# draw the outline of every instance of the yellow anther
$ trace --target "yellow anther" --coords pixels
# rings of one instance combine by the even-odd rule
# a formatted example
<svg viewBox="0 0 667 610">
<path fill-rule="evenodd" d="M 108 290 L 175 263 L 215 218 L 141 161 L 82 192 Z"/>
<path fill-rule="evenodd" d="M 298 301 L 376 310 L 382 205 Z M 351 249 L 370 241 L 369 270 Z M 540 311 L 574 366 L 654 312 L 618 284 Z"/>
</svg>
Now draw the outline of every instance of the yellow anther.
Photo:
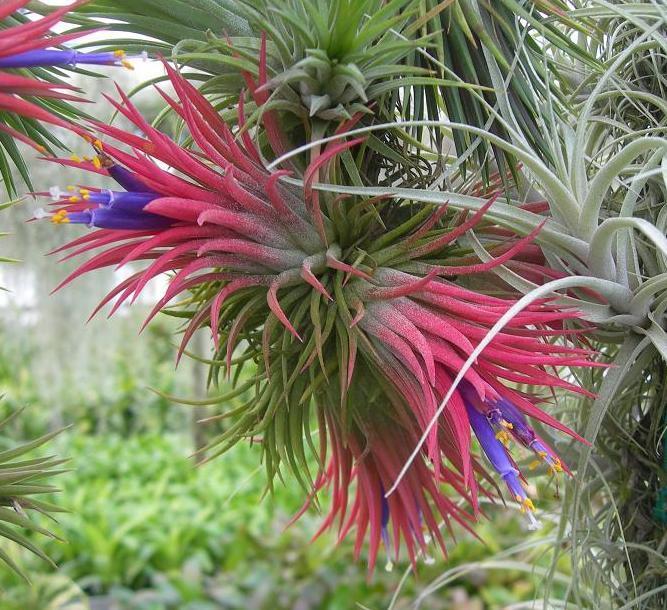
<svg viewBox="0 0 667 610">
<path fill-rule="evenodd" d="M 121 58 L 125 57 L 125 51 L 123 50 L 118 49 L 113 52 L 114 56 Z"/>
<path fill-rule="evenodd" d="M 538 454 L 540 458 L 544 460 L 548 457 L 548 453 L 544 451 L 539 451 Z"/>
<path fill-rule="evenodd" d="M 92 162 L 95 168 L 97 169 L 101 169 L 102 167 L 102 162 L 98 156 L 95 156 L 92 160 Z"/>
<path fill-rule="evenodd" d="M 68 200 L 72 203 L 77 203 L 80 201 L 79 197 L 75 196 L 70 196 Z"/>
<path fill-rule="evenodd" d="M 63 224 L 71 222 L 68 217 L 67 211 L 63 209 L 58 211 L 52 215 L 51 220 L 52 224 Z"/>
<path fill-rule="evenodd" d="M 95 139 L 92 144 L 96 149 L 101 150 L 103 149 L 103 144 L 101 140 L 99 139 Z"/>
<path fill-rule="evenodd" d="M 500 441 L 506 448 L 510 448 L 510 442 L 511 440 L 509 434 L 504 430 L 499 430 L 495 435 L 496 439 Z"/>
<path fill-rule="evenodd" d="M 500 422 L 503 427 L 509 430 L 511 430 L 514 428 L 513 424 L 504 419 L 502 419 L 501 422 Z"/>
<path fill-rule="evenodd" d="M 520 505 L 520 510 L 522 513 L 531 512 L 535 512 L 535 506 L 530 498 L 523 498 L 517 494 L 516 500 Z"/>
<path fill-rule="evenodd" d="M 84 196 L 90 194 L 90 192 L 88 189 L 82 188 L 80 190 L 79 188 L 79 193 Z"/>
<path fill-rule="evenodd" d="M 82 161 L 82 160 L 78 155 L 74 154 L 73 153 L 70 157 L 70 160 L 77 163 L 81 163 Z"/>
<path fill-rule="evenodd" d="M 127 69 L 132 70 L 134 70 L 134 66 L 129 61 L 125 60 L 121 60 L 121 65 Z"/>
</svg>

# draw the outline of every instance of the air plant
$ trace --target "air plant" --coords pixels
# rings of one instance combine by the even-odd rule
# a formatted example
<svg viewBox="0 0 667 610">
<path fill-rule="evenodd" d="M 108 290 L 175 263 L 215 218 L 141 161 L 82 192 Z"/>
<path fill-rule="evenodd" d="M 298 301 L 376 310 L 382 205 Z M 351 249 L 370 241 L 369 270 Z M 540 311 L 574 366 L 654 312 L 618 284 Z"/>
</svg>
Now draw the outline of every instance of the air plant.
<svg viewBox="0 0 667 610">
<path fill-rule="evenodd" d="M 567 98 L 552 82 L 560 67 L 543 48 L 548 48 L 598 71 L 598 61 L 581 46 L 574 43 L 572 33 L 590 34 L 594 27 L 587 18 L 569 18 L 567 2 L 534 0 L 523 2 L 504 0 L 490 4 L 471 0 L 392 0 L 321 0 L 259 1 L 201 0 L 171 3 L 168 11 L 154 1 L 97 0 L 78 9 L 76 18 L 91 28 L 104 16 L 114 16 L 113 30 L 149 35 L 151 49 L 198 70 L 190 76 L 203 84 L 204 92 L 219 95 L 221 100 L 236 99 L 244 85 L 242 71 L 256 72 L 256 59 L 263 34 L 268 38 L 268 106 L 284 113 L 285 126 L 293 145 L 316 138 L 333 121 L 341 120 L 358 111 L 367 112 L 366 122 L 393 120 L 397 115 L 407 120 L 440 119 L 444 113 L 452 122 L 466 124 L 509 137 L 495 113 L 519 127 L 544 159 L 549 159 L 549 144 L 543 136 L 540 106 L 547 101 L 565 113 L 569 106 Z M 403 177 L 424 167 L 418 155 L 407 155 L 405 149 L 423 138 L 424 126 L 406 126 L 404 131 L 369 136 L 368 145 L 379 153 L 377 162 L 392 163 Z M 451 134 L 455 146 L 448 160 L 464 170 L 483 168 L 488 179 L 495 155 L 498 163 L 511 170 L 516 162 L 502 148 L 489 146 L 489 141 L 458 131 Z M 436 140 L 440 153 L 446 142 L 442 130 L 434 129 L 429 135 Z M 378 182 L 376 172 L 369 172 L 368 183 Z"/>
<path fill-rule="evenodd" d="M 417 7 L 408 0 L 399 0 L 387 4 L 373 0 L 336 0 L 327 4 L 308 0 L 285 4 L 271 0 L 237 4 L 237 9 L 258 36 L 254 39 L 225 39 L 210 32 L 204 45 L 185 40 L 176 47 L 176 58 L 184 63 L 216 52 L 249 60 L 257 51 L 262 33 L 268 38 L 268 69 L 271 73 L 264 89 L 270 94 L 265 108 L 277 107 L 294 114 L 300 123 L 315 119 L 337 123 L 359 112 L 373 114 L 369 106 L 390 91 L 421 81 L 414 76 L 430 75 L 430 70 L 405 64 L 403 60 L 420 46 L 429 45 L 429 38 L 413 37 Z M 255 71 L 256 62 L 251 61 L 251 70 Z"/>
<path fill-rule="evenodd" d="M 58 491 L 49 481 L 64 470 L 57 468 L 66 461 L 53 456 L 45 456 L 31 457 L 31 452 L 47 443 L 61 431 L 56 431 L 26 443 L 17 445 L 0 451 L 0 536 L 21 546 L 48 562 L 53 563 L 38 546 L 25 535 L 26 531 L 56 538 L 56 536 L 29 518 L 27 513 L 41 513 L 47 515 L 63 510 L 56 505 L 36 499 L 38 495 Z M 28 576 L 3 549 L 0 549 L 0 561 L 4 562 L 8 567 L 28 581 Z M 0 430 L 22 412 L 16 411 L 0 423 Z"/>
<path fill-rule="evenodd" d="M 7 160 L 9 155 L 25 181 L 30 184 L 28 170 L 13 140 L 19 140 L 45 154 L 50 144 L 59 143 L 40 122 L 67 128 L 72 126 L 67 120 L 77 116 L 77 111 L 65 102 L 84 101 L 72 94 L 78 89 L 62 81 L 46 70 L 56 68 L 73 68 L 79 65 L 121 65 L 131 67 L 122 50 L 112 52 L 86 53 L 63 47 L 63 44 L 86 34 L 86 30 L 56 34 L 51 30 L 68 12 L 82 5 L 82 1 L 57 9 L 47 16 L 33 21 L 24 17 L 19 11 L 28 4 L 28 0 L 13 0 L 3 3 L 0 9 L 0 171 L 8 192 L 14 192 L 14 183 Z"/>
<path fill-rule="evenodd" d="M 383 543 L 391 564 L 404 546 L 413 564 L 432 538 L 445 550 L 439 520 L 469 529 L 480 514 L 478 495 L 493 496 L 501 490 L 473 449 L 472 433 L 509 493 L 534 526 L 533 505 L 511 448 L 512 443 L 535 455 L 553 474 L 567 469 L 545 439 L 536 435 L 528 418 L 579 438 L 538 406 L 546 398 L 521 386 L 591 394 L 547 370 L 553 367 L 593 367 L 590 350 L 567 344 L 576 333 L 565 326 L 581 314 L 541 298 L 513 317 L 465 372 L 462 368 L 490 330 L 517 302 L 517 293 L 493 274 L 502 264 L 539 283 L 551 275 L 540 249 L 532 244 L 542 225 L 522 237 L 485 220 L 497 197 L 493 194 L 474 215 L 452 215 L 445 206 L 420 205 L 392 198 L 334 197 L 313 188 L 316 175 L 334 180 L 341 170 L 340 153 L 360 147 L 361 139 L 350 139 L 325 147 L 308 165 L 299 188 L 286 181 L 289 170 L 267 171 L 245 125 L 244 106 L 240 104 L 236 135 L 193 85 L 165 63 L 176 97 L 160 94 L 186 124 L 195 147 L 187 149 L 149 124 L 123 92 L 113 107 L 134 125 L 136 133 L 94 121 L 100 139 L 90 140 L 98 156 L 82 163 L 64 159 L 60 163 L 111 176 L 118 184 L 114 189 L 51 188 L 55 212 L 39 212 L 57 224 L 82 224 L 97 229 L 59 249 L 71 257 L 98 251 L 60 285 L 99 268 L 150 260 L 111 291 L 99 308 L 115 299 L 112 311 L 136 297 L 159 273 L 172 272 L 171 282 L 145 323 L 180 295 L 179 315 L 187 317 L 180 354 L 200 327 L 211 328 L 215 350 L 213 374 L 235 375 L 252 362 L 256 368 L 250 380 L 233 392 L 251 392 L 250 400 L 230 414 L 234 422 L 204 449 L 211 459 L 243 439 L 260 439 L 270 484 L 287 468 L 304 488 L 309 506 L 324 488 L 330 488 L 331 506 L 322 528 L 337 527 L 341 539 L 355 527 L 357 555 L 367 538 L 370 571 Z M 459 240 L 474 230 L 492 256 L 484 262 Z M 269 142 L 280 147 L 280 130 L 269 110 L 264 115 Z M 249 90 L 254 94 L 266 85 L 248 75 Z M 353 126 L 354 118 L 338 127 L 342 135 Z M 446 409 L 439 418 L 439 405 L 447 395 Z M 108 140 L 130 147 L 130 153 Z M 409 454 L 421 446 L 416 460 Z"/>
<path fill-rule="evenodd" d="M 597 111 L 599 115 L 618 122 L 612 127 L 609 123 L 601 131 L 611 131 L 613 135 L 621 140 L 635 133 L 642 133 L 649 128 L 655 133 L 664 133 L 667 123 L 667 107 L 664 102 L 667 92 L 667 42 L 667 24 L 663 15 L 648 3 L 643 4 L 644 13 L 640 21 L 628 19 L 622 10 L 607 8 L 600 16 L 600 26 L 609 32 L 609 36 L 601 40 L 597 51 L 604 59 L 606 65 L 611 65 L 630 46 L 641 40 L 629 58 L 617 67 L 613 79 L 597 97 Z M 589 74 L 584 72 L 587 76 L 575 91 L 575 98 L 583 99 L 599 77 L 600 73 Z"/>
</svg>

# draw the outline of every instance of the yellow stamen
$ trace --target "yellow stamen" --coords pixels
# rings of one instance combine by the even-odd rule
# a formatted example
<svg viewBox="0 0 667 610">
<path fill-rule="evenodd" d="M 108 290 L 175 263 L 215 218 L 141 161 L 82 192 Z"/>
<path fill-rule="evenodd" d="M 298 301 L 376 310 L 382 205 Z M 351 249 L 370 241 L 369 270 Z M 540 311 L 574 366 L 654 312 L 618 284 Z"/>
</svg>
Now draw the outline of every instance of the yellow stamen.
<svg viewBox="0 0 667 610">
<path fill-rule="evenodd" d="M 98 156 L 95 156 L 92 161 L 93 164 L 96 169 L 101 169 L 102 167 L 102 162 Z"/>
<path fill-rule="evenodd" d="M 99 139 L 95 139 L 92 144 L 97 149 L 101 151 L 102 149 L 103 151 L 103 144 L 101 140 Z"/>
<path fill-rule="evenodd" d="M 126 55 L 125 51 L 121 50 L 115 50 L 113 53 L 115 57 L 119 60 L 120 64 L 126 68 L 132 70 L 134 70 L 134 66 L 128 61 L 125 59 Z"/>
<path fill-rule="evenodd" d="M 71 222 L 68 217 L 68 214 L 66 210 L 62 209 L 53 214 L 50 221 L 54 224 L 63 224 Z"/>
<path fill-rule="evenodd" d="M 70 198 L 69 196 L 69 202 L 73 203 L 77 203 L 80 201 L 79 197 L 75 196 L 71 196 Z"/>
<path fill-rule="evenodd" d="M 514 428 L 513 424 L 504 419 L 502 419 L 500 423 L 501 423 L 502 426 L 509 430 L 511 430 Z"/>
<path fill-rule="evenodd" d="M 98 158 L 102 168 L 108 168 L 113 167 L 114 163 L 114 161 L 104 153 L 100 151 L 99 152 Z"/>
<path fill-rule="evenodd" d="M 528 468 L 532 471 L 539 467 L 539 466 L 541 463 L 541 461 L 539 460 L 534 460 L 529 464 Z"/>
<path fill-rule="evenodd" d="M 531 512 L 535 512 L 535 506 L 530 498 L 521 498 L 521 496 L 517 495 L 516 500 L 520 505 L 520 510 L 522 513 Z"/>
<path fill-rule="evenodd" d="M 74 154 L 73 153 L 70 157 L 70 160 L 77 163 L 81 163 L 82 161 L 82 160 L 78 155 Z"/>
<path fill-rule="evenodd" d="M 80 190 L 79 188 L 79 192 L 82 196 L 89 195 L 90 193 L 90 191 L 88 189 L 82 188 Z"/>
<path fill-rule="evenodd" d="M 499 430 L 495 435 L 496 439 L 500 441 L 506 448 L 510 448 L 510 442 L 511 440 L 509 434 L 504 430 Z"/>
</svg>

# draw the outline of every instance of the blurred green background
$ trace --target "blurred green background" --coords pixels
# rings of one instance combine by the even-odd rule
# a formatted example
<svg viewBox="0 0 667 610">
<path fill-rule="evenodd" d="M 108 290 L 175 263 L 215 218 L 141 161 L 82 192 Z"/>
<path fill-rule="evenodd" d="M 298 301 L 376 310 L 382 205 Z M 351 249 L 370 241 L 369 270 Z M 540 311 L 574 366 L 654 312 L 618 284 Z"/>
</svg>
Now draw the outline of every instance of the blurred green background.
<svg viewBox="0 0 667 610">
<path fill-rule="evenodd" d="M 155 387 L 170 395 L 201 398 L 207 372 L 200 363 L 187 358 L 175 369 L 175 320 L 159 316 L 138 340 L 137 332 L 155 294 L 148 291 L 133 307 L 124 307 L 109 321 L 102 315 L 84 324 L 97 302 L 128 271 L 95 273 L 79 279 L 67 291 L 49 294 L 73 266 L 45 253 L 86 230 L 25 221 L 44 203 L 29 198 L 3 214 L 3 229 L 13 234 L 2 242 L 2 253 L 23 261 L 0 269 L 0 284 L 10 290 L 0 295 L 0 416 L 28 407 L 3 433 L 0 450 L 54 429 L 72 425 L 43 451 L 69 457 L 69 472 L 58 477 L 62 491 L 53 500 L 66 509 L 49 528 L 66 542 L 41 537 L 40 544 L 57 565 L 56 569 L 10 543 L 2 543 L 6 551 L 33 576 L 30 587 L 4 567 L 0 569 L 0 609 L 5 610 L 135 610 L 294 609 L 411 608 L 467 610 L 533 607 L 541 607 L 540 586 L 549 562 L 550 536 L 558 503 L 552 485 L 538 489 L 544 529 L 528 534 L 520 514 L 500 505 L 486 508 L 489 518 L 478 527 L 479 540 L 462 532 L 450 545 L 450 557 L 421 562 L 414 574 L 404 562 L 388 572 L 381 567 L 368 579 L 364 558 L 355 564 L 349 541 L 337 545 L 334 534 L 310 542 L 320 518 L 313 509 L 294 525 L 285 527 L 303 500 L 297 485 L 278 486 L 273 497 L 264 497 L 264 479 L 258 447 L 242 446 L 211 463 L 197 467 L 190 454 L 223 424 L 196 425 L 197 420 L 216 414 L 216 408 L 181 406 L 149 390 Z M 34 159 L 33 180 L 38 189 L 77 183 L 77 172 Z M 98 101 L 110 81 L 87 82 L 88 96 Z M 90 112 L 103 119 L 110 116 L 105 106 L 98 103 Z M 68 140 L 73 152 L 89 154 L 80 142 Z M 197 349 L 205 355 L 209 337 L 200 336 Z M 129 75 L 113 73 L 127 87 L 134 83 Z M 552 578 L 567 582 L 568 565 Z M 139 102 L 149 117 L 159 110 Z"/>
</svg>

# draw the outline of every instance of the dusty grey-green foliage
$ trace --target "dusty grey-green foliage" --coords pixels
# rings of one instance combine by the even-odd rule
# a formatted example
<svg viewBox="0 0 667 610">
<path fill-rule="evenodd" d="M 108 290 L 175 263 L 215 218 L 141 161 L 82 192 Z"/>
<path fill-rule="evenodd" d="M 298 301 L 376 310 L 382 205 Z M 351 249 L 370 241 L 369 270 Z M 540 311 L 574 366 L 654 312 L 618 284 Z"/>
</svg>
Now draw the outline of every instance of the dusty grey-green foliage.
<svg viewBox="0 0 667 610">
<path fill-rule="evenodd" d="M 526 295 L 500 321 L 472 355 L 465 368 L 509 319 L 534 299 L 558 294 L 563 304 L 577 307 L 594 326 L 588 341 L 612 367 L 581 375 L 580 381 L 598 396 L 595 400 L 563 399 L 564 418 L 592 443 L 588 448 L 563 447 L 577 475 L 567 483 L 560 527 L 555 538 L 544 541 L 545 551 L 553 553 L 553 568 L 544 572 L 546 585 L 567 583 L 558 600 L 547 585 L 543 607 L 663 608 L 667 602 L 667 532 L 660 516 L 660 494 L 665 486 L 665 364 L 667 357 L 667 154 L 665 89 L 667 6 L 663 0 L 628 2 L 597 0 L 482 0 L 362 2 L 304 0 L 248 2 L 225 0 L 173 1 L 166 5 L 156 0 L 95 0 L 82 7 L 76 20 L 85 25 L 101 17 L 113 17 L 112 29 L 129 33 L 108 44 L 156 50 L 190 67 L 189 77 L 207 92 L 230 121 L 244 84 L 240 71 L 257 74 L 256 54 L 263 32 L 267 32 L 272 109 L 281 113 L 294 148 L 272 166 L 290 157 L 297 163 L 304 153 L 338 137 L 329 125 L 364 108 L 362 120 L 347 136 L 364 135 L 375 152 L 372 165 L 358 172 L 353 159 L 345 159 L 349 186 L 321 184 L 315 188 L 345 194 L 385 196 L 475 210 L 485 202 L 470 189 L 479 178 L 488 181 L 490 169 L 514 162 L 505 197 L 489 210 L 489 218 L 516 231 L 529 233 L 544 217 L 519 207 L 522 203 L 546 200 L 551 217 L 537 239 L 551 267 L 563 275 L 538 287 L 503 266 L 497 274 Z M 572 558 L 573 576 L 564 577 L 556 568 L 563 553 Z M 483 259 L 490 257 L 471 231 L 468 244 Z M 248 106 L 250 124 L 261 119 L 259 109 Z M 132 34 L 148 35 L 152 40 L 137 46 Z M 366 32 L 363 44 L 348 35 Z M 332 38 L 324 16 L 333 21 Z M 442 584 L 458 576 L 444 574 Z"/>
<path fill-rule="evenodd" d="M 643 78 L 644 87 L 661 88 L 666 8 L 655 2 L 629 7 L 593 1 L 570 15 L 597 20 L 597 37 L 581 44 L 604 60 L 602 69 L 594 71 L 571 56 L 564 65 L 579 77 L 580 84 L 573 89 L 571 114 L 564 117 L 546 105 L 541 119 L 551 145 L 546 158 L 534 149 L 521 126 L 500 108 L 497 112 L 509 136 L 506 140 L 468 125 L 449 121 L 417 121 L 412 123 L 480 135 L 522 162 L 527 197 L 547 199 L 553 217 L 539 237 L 551 266 L 566 276 L 535 288 L 506 268 L 498 273 L 527 295 L 496 327 L 495 332 L 528 302 L 557 290 L 570 289 L 561 301 L 575 306 L 598 325 L 592 343 L 612 368 L 582 377 L 583 384 L 599 394 L 595 401 L 572 401 L 569 410 L 578 415 L 571 420 L 593 445 L 576 456 L 577 474 L 568 486 L 554 566 L 563 553 L 569 554 L 576 568 L 565 601 L 584 607 L 599 607 L 600 599 L 619 607 L 664 608 L 667 572 L 665 553 L 667 534 L 661 514 L 666 474 L 664 470 L 665 408 L 664 372 L 667 355 L 666 329 L 667 289 L 666 195 L 667 191 L 667 141 L 659 112 L 644 107 L 658 98 L 638 91 L 637 75 L 653 72 L 654 84 Z M 433 189 L 335 188 L 340 192 L 362 192 L 369 195 L 393 194 L 476 210 L 481 202 L 463 194 L 454 180 L 448 191 L 436 193 Z M 515 206 L 519 201 L 510 199 L 508 206 L 496 205 L 489 215 L 509 226 L 531 228 L 538 221 Z M 610 113 L 608 104 L 613 92 L 625 100 Z M 633 36 L 620 46 L 616 30 L 632 30 Z M 480 244 L 470 235 L 474 248 L 484 257 Z M 502 91 L 502 80 L 498 78 L 495 91 Z M 627 117 L 628 109 L 645 108 Z M 547 593 L 545 605 L 556 603 Z M 641 126 L 631 124 L 646 115 Z"/>
</svg>

